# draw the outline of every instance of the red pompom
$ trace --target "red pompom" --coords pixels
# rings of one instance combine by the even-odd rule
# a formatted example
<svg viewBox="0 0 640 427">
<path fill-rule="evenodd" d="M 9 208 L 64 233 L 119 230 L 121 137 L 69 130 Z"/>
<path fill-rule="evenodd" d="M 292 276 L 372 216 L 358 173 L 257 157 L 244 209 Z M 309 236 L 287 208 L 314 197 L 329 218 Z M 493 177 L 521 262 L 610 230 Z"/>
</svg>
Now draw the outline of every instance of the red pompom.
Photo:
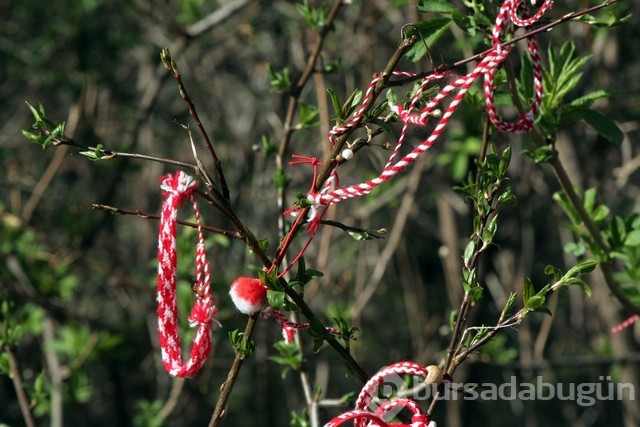
<svg viewBox="0 0 640 427">
<path fill-rule="evenodd" d="M 231 284 L 230 291 L 230 295 L 234 304 L 239 311 L 245 314 L 252 314 L 261 310 L 265 304 L 266 300 L 267 288 L 263 285 L 259 279 L 247 277 L 239 277 Z"/>
</svg>

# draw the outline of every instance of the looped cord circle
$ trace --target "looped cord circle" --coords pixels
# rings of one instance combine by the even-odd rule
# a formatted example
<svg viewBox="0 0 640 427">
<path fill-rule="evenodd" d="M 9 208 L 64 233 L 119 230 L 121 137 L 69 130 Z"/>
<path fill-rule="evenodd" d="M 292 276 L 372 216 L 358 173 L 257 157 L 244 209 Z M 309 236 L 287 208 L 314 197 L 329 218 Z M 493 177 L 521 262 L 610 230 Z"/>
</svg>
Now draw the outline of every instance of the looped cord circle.
<svg viewBox="0 0 640 427">
<path fill-rule="evenodd" d="M 159 234 L 158 248 L 157 309 L 159 338 L 163 365 L 170 375 L 180 377 L 189 377 L 195 375 L 201 368 L 212 348 L 211 329 L 216 311 L 215 300 L 210 293 L 210 274 L 206 256 L 203 233 L 201 227 L 199 210 L 193 194 L 198 183 L 181 170 L 174 175 L 168 174 L 161 179 L 161 190 L 165 199 L 162 206 Z M 193 206 L 197 226 L 198 240 L 196 247 L 196 280 L 193 288 L 196 294 L 196 300 L 188 318 L 190 326 L 198 328 L 191 347 L 190 357 L 186 363 L 182 362 L 178 327 L 176 285 L 177 254 L 176 249 L 176 229 L 178 208 L 186 199 L 190 200 Z"/>
<path fill-rule="evenodd" d="M 354 427 L 376 426 L 385 427 L 436 427 L 436 423 L 428 418 L 423 412 L 419 404 L 412 399 L 404 398 L 396 398 L 378 403 L 373 402 L 380 386 L 387 381 L 389 376 L 396 376 L 400 378 L 406 375 L 421 378 L 424 382 L 429 382 L 433 379 L 435 385 L 443 382 L 442 375 L 439 369 L 435 366 L 426 367 L 410 361 L 403 361 L 384 367 L 378 372 L 364 385 L 357 398 L 354 410 L 346 412 L 332 419 L 323 427 L 338 427 L 349 421 L 354 421 Z M 410 424 L 398 423 L 389 423 L 383 420 L 388 415 L 396 414 L 403 409 L 408 410 L 412 415 Z M 371 407 L 375 407 L 373 413 Z"/>
<path fill-rule="evenodd" d="M 497 112 L 494 98 L 496 67 L 489 68 L 484 74 L 484 83 L 485 103 L 489 119 L 499 131 L 507 133 L 525 133 L 530 131 L 533 127 L 535 116 L 539 109 L 543 93 L 542 81 L 543 75 L 540 57 L 535 37 L 531 36 L 526 38 L 533 75 L 533 84 L 534 98 L 528 111 L 521 114 L 516 122 L 510 123 L 503 120 Z M 553 2 L 549 0 L 544 1 L 534 16 L 530 17 L 526 6 L 523 0 L 505 0 L 500 9 L 492 33 L 492 47 L 495 54 L 501 54 L 504 50 L 508 54 L 511 49 L 511 45 L 503 48 L 501 44 L 501 38 L 504 32 L 508 18 L 515 26 L 529 27 L 540 19 L 546 11 L 553 6 Z"/>
</svg>

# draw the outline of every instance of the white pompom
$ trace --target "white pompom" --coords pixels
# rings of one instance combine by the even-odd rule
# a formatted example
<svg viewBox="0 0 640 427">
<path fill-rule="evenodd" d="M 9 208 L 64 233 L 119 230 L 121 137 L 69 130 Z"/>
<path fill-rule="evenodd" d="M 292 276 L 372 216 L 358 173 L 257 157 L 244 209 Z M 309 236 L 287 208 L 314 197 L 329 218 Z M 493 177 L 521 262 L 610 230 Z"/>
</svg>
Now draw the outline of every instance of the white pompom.
<svg viewBox="0 0 640 427">
<path fill-rule="evenodd" d="M 352 150 L 348 148 L 347 148 L 343 150 L 341 155 L 344 160 L 350 160 L 353 156 L 354 154 Z"/>
</svg>

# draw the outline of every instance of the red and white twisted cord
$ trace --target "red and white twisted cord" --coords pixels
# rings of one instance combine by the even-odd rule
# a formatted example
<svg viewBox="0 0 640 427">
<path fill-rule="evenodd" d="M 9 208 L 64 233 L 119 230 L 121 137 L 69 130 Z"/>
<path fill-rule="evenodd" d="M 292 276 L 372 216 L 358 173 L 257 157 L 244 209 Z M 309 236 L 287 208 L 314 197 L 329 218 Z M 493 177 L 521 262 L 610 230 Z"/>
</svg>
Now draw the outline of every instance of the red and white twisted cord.
<svg viewBox="0 0 640 427">
<path fill-rule="evenodd" d="M 425 382 L 438 384 L 443 381 L 441 372 L 438 367 L 434 366 L 425 367 L 414 362 L 404 361 L 384 367 L 372 377 L 363 387 L 356 401 L 354 410 L 342 414 L 332 419 L 324 427 L 337 427 L 353 419 L 355 427 L 373 426 L 394 427 L 436 427 L 435 422 L 430 420 L 414 400 L 406 398 L 396 398 L 373 405 L 372 401 L 378 390 L 388 377 L 409 375 L 420 378 Z M 384 421 L 385 415 L 397 413 L 402 409 L 408 409 L 412 415 L 411 424 L 397 423 L 389 423 Z M 376 410 L 371 411 L 374 405 Z"/>
<path fill-rule="evenodd" d="M 495 106 L 494 95 L 494 83 L 496 68 L 489 69 L 485 74 L 484 88 L 485 96 L 485 102 L 489 119 L 496 128 L 502 132 L 509 133 L 525 133 L 531 130 L 542 99 L 542 69 L 540 57 L 535 36 L 527 37 L 527 45 L 533 72 L 534 98 L 528 111 L 520 115 L 518 121 L 514 123 L 505 122 L 498 114 Z M 540 19 L 545 12 L 553 6 L 553 2 L 548 0 L 543 3 L 533 17 L 528 18 L 528 12 L 524 2 L 513 0 L 505 0 L 500 9 L 492 33 L 492 43 L 494 51 L 511 50 L 511 45 L 504 48 L 501 45 L 501 38 L 506 27 L 507 19 L 511 20 L 516 26 L 529 27 Z M 524 18 L 518 16 L 519 11 Z"/>
<path fill-rule="evenodd" d="M 168 174 L 162 178 L 161 185 L 162 193 L 165 197 L 162 208 L 159 232 L 158 252 L 157 307 L 159 337 L 163 365 L 170 375 L 180 377 L 191 377 L 198 372 L 211 351 L 211 328 L 216 311 L 215 300 L 210 293 L 210 274 L 206 256 L 203 233 L 201 227 L 199 210 L 193 195 L 198 183 L 182 171 L 178 171 L 175 175 Z M 196 246 L 196 282 L 194 286 L 196 300 L 188 318 L 190 326 L 198 328 L 191 347 L 190 357 L 185 365 L 182 360 L 178 327 L 176 285 L 177 252 L 176 247 L 176 229 L 178 208 L 187 198 L 191 201 L 195 213 L 198 235 L 198 242 Z"/>
<path fill-rule="evenodd" d="M 376 84 L 383 76 L 377 74 L 369 84 L 365 92 L 358 111 L 355 112 L 352 119 L 347 124 L 333 127 L 329 132 L 329 138 L 332 146 L 335 144 L 335 138 L 345 133 L 349 129 L 358 125 L 363 118 L 363 114 L 371 98 Z"/>
<path fill-rule="evenodd" d="M 350 198 L 366 195 L 379 185 L 391 179 L 404 170 L 433 145 L 443 132 L 467 92 L 475 80 L 481 75 L 485 76 L 484 90 L 488 116 L 497 129 L 504 132 L 528 132 L 533 125 L 534 117 L 538 111 L 542 97 L 542 69 L 537 45 L 533 36 L 526 39 L 532 64 L 534 80 L 534 97 L 530 109 L 520 117 L 516 123 L 505 123 L 497 113 L 494 100 L 494 88 L 495 70 L 507 57 L 511 50 L 510 46 L 501 47 L 501 38 L 509 20 L 518 26 L 529 26 L 538 21 L 553 4 L 552 0 L 545 0 L 533 17 L 527 19 L 527 12 L 522 0 L 505 0 L 501 7 L 492 32 L 493 48 L 476 66 L 471 72 L 447 85 L 419 112 L 412 112 L 427 84 L 445 76 L 437 73 L 425 77 L 412 97 L 407 110 L 400 106 L 391 105 L 392 110 L 398 115 L 403 124 L 399 139 L 382 172 L 375 178 L 366 182 L 335 189 L 331 191 L 311 192 L 308 197 L 317 206 L 326 206 Z M 429 117 L 438 117 L 434 112 L 437 105 L 450 95 L 454 96 L 429 137 L 397 162 L 394 161 L 405 139 L 408 125 L 425 126 Z M 350 128 L 360 124 L 365 109 L 372 95 L 375 85 L 381 77 L 377 75 L 371 82 L 365 92 L 360 108 L 348 124 L 334 127 L 329 134 L 330 141 L 335 144 L 335 138 Z M 411 75 L 410 73 L 394 72 L 399 75 Z"/>
<path fill-rule="evenodd" d="M 626 320 L 615 326 L 611 329 L 611 334 L 614 335 L 619 333 L 623 330 L 637 322 L 640 318 L 638 315 L 632 315 L 632 316 L 626 319 Z"/>
<path fill-rule="evenodd" d="M 291 343 L 293 340 L 298 330 L 306 329 L 310 328 L 310 323 L 306 322 L 291 322 L 283 313 L 278 310 L 276 310 L 269 306 L 265 306 L 261 313 L 262 317 L 265 318 L 272 316 L 279 322 L 283 330 L 283 337 L 286 343 Z M 341 335 L 341 331 L 339 329 L 332 327 L 325 327 L 325 330 L 331 334 L 337 336 Z M 357 336 L 351 335 L 349 338 L 354 341 L 357 340 Z"/>
<path fill-rule="evenodd" d="M 311 196 L 315 203 L 321 205 L 329 205 L 350 198 L 366 195 L 379 185 L 391 179 L 404 170 L 432 146 L 445 129 L 451 117 L 462 101 L 466 93 L 474 81 L 479 75 L 496 66 L 503 61 L 508 52 L 498 53 L 493 52 L 481 60 L 481 61 L 471 73 L 458 79 L 444 87 L 427 105 L 420 113 L 402 114 L 405 123 L 421 120 L 434 110 L 435 106 L 446 97 L 455 92 L 454 97 L 435 127 L 431 135 L 424 141 L 401 159 L 385 168 L 378 177 L 366 182 L 337 189 L 331 192 L 315 194 Z M 406 136 L 406 127 L 403 127 L 397 146 L 402 144 Z M 402 107 L 395 107 L 399 112 Z M 392 156 L 397 152 L 396 148 Z"/>
</svg>

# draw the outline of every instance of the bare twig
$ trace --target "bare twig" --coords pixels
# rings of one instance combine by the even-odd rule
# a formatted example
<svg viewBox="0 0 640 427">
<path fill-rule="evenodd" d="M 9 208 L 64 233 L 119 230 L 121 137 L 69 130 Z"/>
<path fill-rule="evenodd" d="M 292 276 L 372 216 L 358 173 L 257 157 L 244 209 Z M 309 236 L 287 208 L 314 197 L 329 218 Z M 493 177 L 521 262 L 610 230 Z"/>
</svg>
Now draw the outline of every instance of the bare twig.
<svg viewBox="0 0 640 427">
<path fill-rule="evenodd" d="M 156 416 L 157 421 L 162 424 L 165 419 L 172 413 L 176 406 L 178 402 L 180 396 L 184 387 L 185 379 L 183 378 L 174 378 L 172 381 L 172 385 L 169 397 L 162 407 L 158 412 Z"/>
<path fill-rule="evenodd" d="M 529 37 L 545 32 L 549 31 L 560 24 L 597 11 L 617 3 L 618 0 L 607 0 L 600 4 L 583 10 L 569 13 L 547 24 L 526 32 L 507 41 L 500 44 L 503 47 L 507 47 Z M 487 50 L 451 64 L 443 64 L 432 70 L 420 73 L 410 77 L 396 79 L 390 82 L 388 86 L 400 86 L 423 78 L 437 71 L 442 72 L 454 69 L 471 62 L 479 61 L 494 50 L 488 48 Z"/>
<path fill-rule="evenodd" d="M 190 37 L 196 37 L 227 19 L 237 11 L 248 4 L 249 4 L 250 0 L 236 0 L 231 2 L 223 4 L 223 5 L 202 19 L 186 28 L 186 34 Z"/>
<path fill-rule="evenodd" d="M 338 0 L 334 0 L 329 11 L 325 24 L 318 33 L 317 40 L 307 61 L 305 69 L 296 82 L 294 87 L 290 88 L 288 107 L 283 126 L 283 133 L 280 139 L 278 150 L 276 157 L 276 167 L 278 171 L 284 171 L 285 160 L 291 139 L 295 130 L 294 121 L 295 115 L 298 108 L 299 96 L 313 74 L 325 40 L 329 29 L 333 24 L 344 1 Z M 286 206 L 285 189 L 285 185 L 278 187 L 276 196 L 279 211 L 283 212 Z M 284 236 L 286 231 L 284 217 L 280 214 L 278 221 L 279 235 Z M 274 261 L 274 265 L 278 265 L 286 256 L 286 247 L 284 247 Z M 293 229 L 288 232 L 292 237 L 298 230 Z M 300 215 L 306 215 L 305 211 Z"/>
<path fill-rule="evenodd" d="M 30 407 L 28 399 L 23 387 L 22 378 L 19 367 L 18 361 L 11 345 L 7 345 L 4 347 L 8 358 L 11 376 L 23 418 L 27 427 L 35 427 L 35 422 Z"/>
<path fill-rule="evenodd" d="M 95 153 L 97 160 L 109 160 L 117 157 L 124 158 L 130 158 L 149 161 L 190 169 L 197 173 L 197 166 L 191 163 L 165 158 L 136 153 L 123 152 L 119 152 L 103 148 L 104 147 L 86 146 L 78 143 L 71 138 L 66 137 L 53 140 L 53 145 L 64 145 L 82 149 L 89 152 Z"/>
<path fill-rule="evenodd" d="M 92 209 L 97 210 L 101 210 L 120 215 L 134 215 L 144 219 L 150 219 L 159 220 L 161 216 L 138 210 L 131 210 L 99 204 L 92 204 Z M 210 232 L 223 235 L 235 239 L 242 239 L 241 233 L 210 226 L 202 225 L 201 228 Z M 195 223 L 181 220 L 177 220 L 179 224 L 194 228 L 199 226 Z"/>
<path fill-rule="evenodd" d="M 175 62 L 172 58 L 168 48 L 164 48 L 161 53 L 161 58 L 165 67 L 172 75 L 178 84 L 180 94 L 187 105 L 189 112 L 202 136 L 206 147 L 214 163 L 214 166 L 220 182 L 223 200 L 228 203 L 230 199 L 229 190 L 221 165 L 220 161 L 213 147 L 211 140 L 202 123 L 196 109 L 195 105 L 187 92 L 179 71 Z"/>
<path fill-rule="evenodd" d="M 384 235 L 387 231 L 384 229 L 372 230 L 364 228 L 358 227 L 349 226 L 337 221 L 331 220 L 321 220 L 320 224 L 332 226 L 341 229 L 350 234 L 352 233 L 361 234 L 377 239 L 385 239 Z"/>
<path fill-rule="evenodd" d="M 63 390 L 64 392 L 62 369 L 58 355 L 52 344 L 55 337 L 55 321 L 48 313 L 43 320 L 43 346 L 45 359 L 47 366 L 47 372 L 51 382 L 51 403 L 50 418 L 51 420 L 50 427 L 63 427 L 63 413 L 64 409 L 63 400 Z"/>
<path fill-rule="evenodd" d="M 209 427 L 213 427 L 217 426 L 224 416 L 226 411 L 226 405 L 245 358 L 242 354 L 236 351 L 236 355 L 227 375 L 226 381 L 222 384 L 217 402 L 209 423 Z M 250 317 L 244 331 L 243 341 L 245 342 L 251 338 L 259 312 Z"/>
</svg>

